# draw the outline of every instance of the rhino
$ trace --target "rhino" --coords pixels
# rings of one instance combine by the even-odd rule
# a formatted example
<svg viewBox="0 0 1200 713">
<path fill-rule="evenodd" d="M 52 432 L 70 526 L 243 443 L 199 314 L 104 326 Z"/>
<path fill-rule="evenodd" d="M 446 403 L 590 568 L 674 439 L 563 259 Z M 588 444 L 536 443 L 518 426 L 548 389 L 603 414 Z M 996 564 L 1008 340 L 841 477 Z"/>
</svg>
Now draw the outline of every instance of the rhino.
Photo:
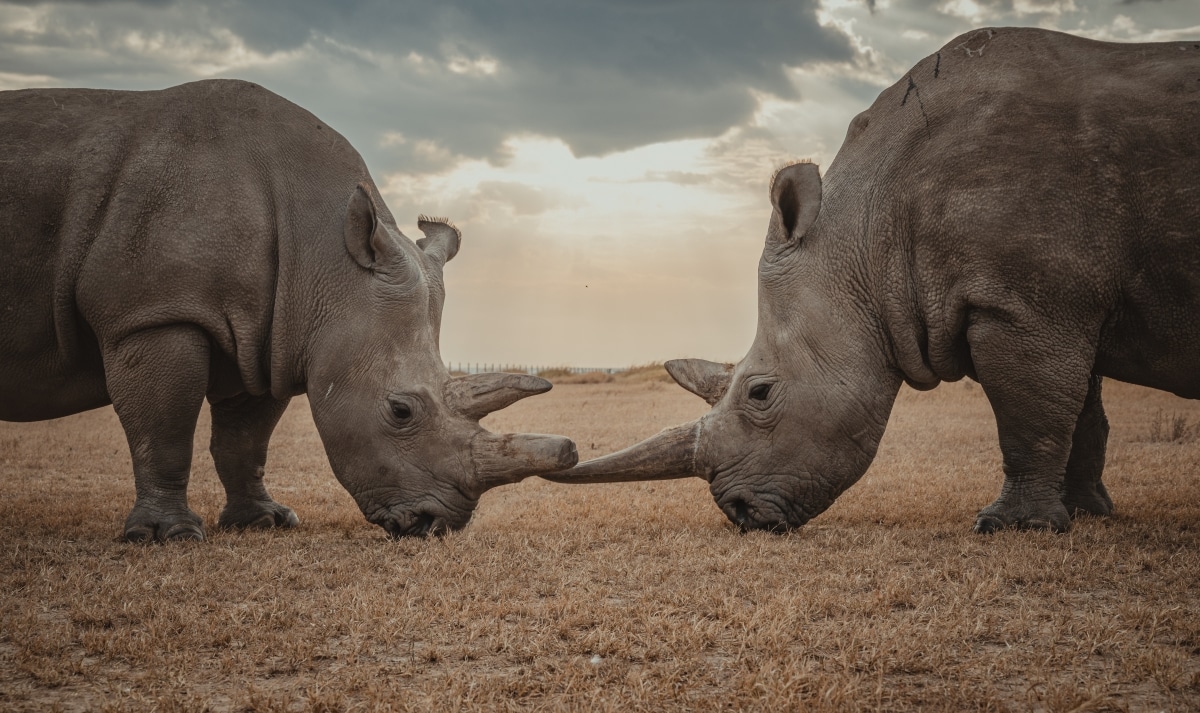
<svg viewBox="0 0 1200 713">
<path fill-rule="evenodd" d="M 963 34 L 920 62 L 851 121 L 843 144 L 822 178 L 817 165 L 801 162 L 781 168 L 769 183 L 771 211 L 759 267 L 758 331 L 749 352 L 736 366 L 689 358 L 665 363 L 676 382 L 713 405 L 708 414 L 617 453 L 586 462 L 549 479 L 580 484 L 701 476 L 727 518 L 743 529 L 789 531 L 825 511 L 872 463 L 901 383 L 921 390 L 968 377 L 982 385 L 996 418 L 1004 477 L 1000 494 L 974 521 L 980 534 L 1012 527 L 1066 532 L 1076 514 L 1108 515 L 1114 507 L 1101 478 L 1109 429 L 1100 395 L 1105 377 L 1200 399 L 1200 64 L 1200 42 L 1111 44 L 1040 29 L 990 28 Z"/>
<path fill-rule="evenodd" d="M 38 89 L 0 92 L 0 135 L 5 149 L 0 178 L 0 421 L 48 420 L 113 404 L 132 456 L 136 499 L 123 527 L 129 541 L 201 540 L 206 535 L 201 519 L 189 508 L 186 496 L 198 413 L 207 398 L 212 424 L 210 451 L 227 499 L 217 525 L 230 528 L 296 526 L 295 512 L 271 498 L 262 481 L 270 436 L 291 397 L 304 393 L 333 471 L 367 518 L 393 536 L 438 534 L 465 526 L 483 491 L 530 475 L 568 469 L 578 461 L 574 444 L 563 436 L 490 433 L 478 424 L 484 415 L 552 387 L 548 381 L 525 374 L 485 374 L 451 377 L 439 354 L 439 332 L 444 299 L 443 266 L 459 252 L 461 232 L 446 220 L 422 217 L 417 224 L 425 236 L 414 244 L 398 229 L 362 159 L 348 141 L 311 113 L 258 85 L 234 80 L 208 80 L 157 91 Z"/>
</svg>

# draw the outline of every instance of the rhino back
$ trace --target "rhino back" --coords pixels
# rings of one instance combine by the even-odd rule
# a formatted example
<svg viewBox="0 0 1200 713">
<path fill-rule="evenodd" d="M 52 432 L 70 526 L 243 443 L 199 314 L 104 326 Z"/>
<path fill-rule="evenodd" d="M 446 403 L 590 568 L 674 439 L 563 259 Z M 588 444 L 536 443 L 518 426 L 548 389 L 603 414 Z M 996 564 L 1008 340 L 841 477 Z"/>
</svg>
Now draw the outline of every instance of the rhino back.
<svg viewBox="0 0 1200 713">
<path fill-rule="evenodd" d="M 1097 371 L 1115 378 L 1200 397 L 1200 324 L 1192 318 L 1200 308 L 1200 78 L 1200 43 L 1109 44 L 1037 29 L 996 28 L 964 34 L 918 64 L 851 123 L 844 146 L 827 173 L 826 211 L 840 217 L 844 231 L 864 236 L 871 256 L 867 262 L 886 321 L 903 322 L 936 379 L 955 379 L 972 372 L 964 331 L 972 310 L 1019 311 L 1074 325 L 1098 347 Z"/>
<path fill-rule="evenodd" d="M 130 333 L 167 324 L 192 323 L 205 330 L 214 345 L 217 387 L 261 393 L 269 386 L 269 346 L 276 303 L 279 263 L 300 249 L 317 250 L 324 237 L 341 238 L 328 229 L 339 219 L 350 187 L 367 175 L 360 158 L 342 137 L 300 108 L 252 83 L 211 79 L 160 91 L 30 90 L 0 93 L 0 122 L 9 150 L 0 170 L 0 239 L 9 258 L 1 268 L 0 304 L 6 307 L 0 346 L 0 418 L 45 418 L 106 404 L 100 350 Z"/>
</svg>

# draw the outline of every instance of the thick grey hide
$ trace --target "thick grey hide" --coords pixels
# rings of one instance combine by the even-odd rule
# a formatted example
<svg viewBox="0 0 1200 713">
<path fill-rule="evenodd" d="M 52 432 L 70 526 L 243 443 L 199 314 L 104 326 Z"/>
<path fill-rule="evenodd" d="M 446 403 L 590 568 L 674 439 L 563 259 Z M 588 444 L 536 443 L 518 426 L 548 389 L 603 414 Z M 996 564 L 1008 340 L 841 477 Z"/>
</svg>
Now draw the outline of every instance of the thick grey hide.
<svg viewBox="0 0 1200 713">
<path fill-rule="evenodd" d="M 222 526 L 293 526 L 296 514 L 271 499 L 262 483 L 269 437 L 290 398 L 305 391 L 334 472 L 369 519 L 396 535 L 437 533 L 464 525 L 485 488 L 575 464 L 572 442 L 553 436 L 491 434 L 477 425 L 482 415 L 551 386 L 537 377 L 494 374 L 452 379 L 440 360 L 438 334 L 443 300 L 442 267 L 459 250 L 460 232 L 444 221 L 423 218 L 420 248 L 398 231 L 359 155 L 344 138 L 303 109 L 252 83 L 214 79 L 149 93 L 55 88 L 0 93 L 0 420 L 40 420 L 113 404 L 129 440 L 137 497 L 124 529 L 130 540 L 200 539 L 205 535 L 200 520 L 187 506 L 186 493 L 197 414 L 206 397 L 212 407 L 212 455 L 229 500 L 219 519 Z"/>
<path fill-rule="evenodd" d="M 585 463 L 553 480 L 576 482 L 698 476 L 708 480 L 719 507 L 740 527 L 786 531 L 819 514 L 864 473 L 873 458 L 901 382 L 923 389 L 969 376 L 981 383 L 996 413 L 1005 481 L 998 499 L 980 512 L 975 527 L 980 533 L 1008 527 L 1067 530 L 1075 513 L 1109 514 L 1113 505 L 1101 481 L 1108 429 L 1100 397 L 1103 376 L 1200 398 L 1200 41 L 1115 45 L 1037 29 L 991 28 L 964 34 L 923 60 L 851 122 L 844 144 L 822 179 L 816 166 L 802 163 L 783 168 L 771 182 L 772 211 L 759 271 L 759 324 L 752 350 L 734 369 L 698 360 L 671 361 L 667 367 L 681 384 L 715 404 L 710 414 L 618 453 Z"/>
</svg>

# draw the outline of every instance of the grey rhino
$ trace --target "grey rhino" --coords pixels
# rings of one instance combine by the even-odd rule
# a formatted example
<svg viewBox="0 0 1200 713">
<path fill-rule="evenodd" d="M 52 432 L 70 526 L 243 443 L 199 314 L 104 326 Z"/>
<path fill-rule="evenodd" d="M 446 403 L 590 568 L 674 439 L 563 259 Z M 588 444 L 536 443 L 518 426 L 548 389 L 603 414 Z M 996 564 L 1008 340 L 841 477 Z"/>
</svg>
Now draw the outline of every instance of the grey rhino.
<svg viewBox="0 0 1200 713">
<path fill-rule="evenodd" d="M 1113 505 L 1101 481 L 1108 429 L 1101 399 L 1102 376 L 1200 399 L 1200 41 L 1117 45 L 1036 29 L 999 28 L 965 33 L 922 61 L 851 122 L 843 145 L 822 180 L 816 165 L 801 163 L 780 170 L 770 184 L 771 215 L 759 268 L 759 329 L 750 351 L 736 367 L 691 359 L 666 363 L 676 381 L 714 406 L 704 417 L 549 479 L 565 482 L 604 482 L 698 476 L 707 479 L 720 509 L 741 528 L 778 531 L 798 527 L 826 509 L 871 464 L 901 382 L 923 390 L 968 376 L 980 382 L 994 410 L 1003 457 L 1004 485 L 998 498 L 979 513 L 974 529 L 984 533 L 1007 527 L 1067 531 L 1074 513 L 1110 514 Z"/>
<path fill-rule="evenodd" d="M 123 530 L 129 541 L 203 539 L 203 525 L 186 500 L 195 425 L 204 398 L 212 405 L 211 453 L 228 499 L 218 524 L 231 527 L 297 525 L 293 511 L 273 500 L 262 483 L 269 437 L 291 397 L 305 392 L 333 471 L 367 517 L 394 536 L 440 532 L 465 526 L 480 495 L 490 487 L 576 464 L 575 444 L 558 436 L 489 433 L 477 424 L 481 416 L 552 386 L 533 375 L 487 374 L 451 378 L 439 355 L 439 330 L 444 297 L 442 268 L 459 251 L 460 232 L 439 218 L 418 222 L 426 237 L 414 244 L 398 230 L 359 155 L 345 139 L 307 111 L 252 83 L 215 79 L 149 92 L 47 89 L 0 92 L 0 251 L 0 420 L 47 420 L 113 403 L 132 453 L 137 498 Z"/>
</svg>

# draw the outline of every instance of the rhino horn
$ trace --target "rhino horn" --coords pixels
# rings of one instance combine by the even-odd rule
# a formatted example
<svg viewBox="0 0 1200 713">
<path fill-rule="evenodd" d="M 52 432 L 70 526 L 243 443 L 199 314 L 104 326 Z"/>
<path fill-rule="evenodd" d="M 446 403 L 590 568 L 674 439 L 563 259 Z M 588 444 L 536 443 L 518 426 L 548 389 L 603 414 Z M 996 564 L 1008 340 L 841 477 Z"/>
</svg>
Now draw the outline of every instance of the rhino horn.
<svg viewBox="0 0 1200 713">
<path fill-rule="evenodd" d="M 690 477 L 704 477 L 696 463 L 696 454 L 701 431 L 700 421 L 696 421 L 664 430 L 640 443 L 618 452 L 582 463 L 567 471 L 555 474 L 541 474 L 544 479 L 556 482 L 574 484 L 623 482 L 674 479 Z"/>
<path fill-rule="evenodd" d="M 709 405 L 715 405 L 727 391 L 732 378 L 733 365 L 711 362 L 700 359 L 679 359 L 668 361 L 663 365 L 672 378 L 685 389 L 705 400 Z"/>
<path fill-rule="evenodd" d="M 559 436 L 536 434 L 495 434 L 485 431 L 472 440 L 471 457 L 480 491 L 505 484 L 519 481 L 528 476 L 566 470 L 577 464 L 578 454 L 575 445 L 570 439 Z"/>
<path fill-rule="evenodd" d="M 445 400 L 450 409 L 464 416 L 478 420 L 490 413 L 504 408 L 521 399 L 548 391 L 553 387 L 549 381 L 532 375 L 501 373 L 484 373 L 455 377 L 449 380 L 445 387 Z"/>
</svg>

